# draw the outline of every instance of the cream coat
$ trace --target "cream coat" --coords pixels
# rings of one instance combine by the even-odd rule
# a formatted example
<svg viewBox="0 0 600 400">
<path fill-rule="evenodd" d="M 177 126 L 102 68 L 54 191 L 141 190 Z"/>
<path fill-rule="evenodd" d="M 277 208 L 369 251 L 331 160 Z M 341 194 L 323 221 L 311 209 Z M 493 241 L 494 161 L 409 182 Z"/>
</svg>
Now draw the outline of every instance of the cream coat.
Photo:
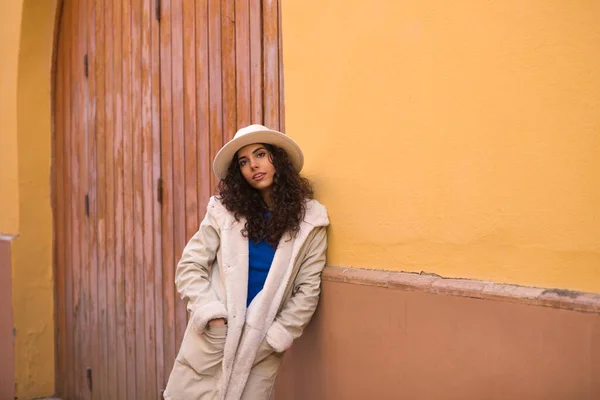
<svg viewBox="0 0 600 400">
<path fill-rule="evenodd" d="M 208 205 L 206 215 L 198 231 L 186 246 L 177 268 L 175 282 L 179 293 L 186 302 L 191 316 L 164 394 L 166 400 L 223 399 L 269 399 L 283 354 L 300 335 L 315 311 L 320 294 L 321 274 L 325 264 L 327 242 L 326 227 L 329 223 L 325 207 L 315 200 L 307 202 L 305 218 L 295 239 L 285 234 L 279 243 L 264 287 L 247 308 L 248 264 L 248 240 L 241 233 L 246 220 L 236 221 L 233 215 L 213 196 Z M 221 327 L 207 327 L 208 320 L 225 317 L 229 324 Z"/>
</svg>

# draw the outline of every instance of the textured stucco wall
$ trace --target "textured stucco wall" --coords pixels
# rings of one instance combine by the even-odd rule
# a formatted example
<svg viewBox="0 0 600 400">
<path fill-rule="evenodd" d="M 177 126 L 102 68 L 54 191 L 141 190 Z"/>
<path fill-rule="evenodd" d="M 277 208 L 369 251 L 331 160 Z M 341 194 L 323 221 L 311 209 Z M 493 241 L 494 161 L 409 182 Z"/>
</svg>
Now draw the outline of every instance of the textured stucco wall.
<svg viewBox="0 0 600 400">
<path fill-rule="evenodd" d="M 56 7 L 56 0 L 40 2 L 33 0 L 19 1 L 3 1 L 3 12 L 0 16 L 3 42 L 0 52 L 2 84 L 0 88 L 0 141 L 0 231 L 18 235 L 12 243 L 12 292 L 13 322 L 16 330 L 15 345 L 15 370 L 16 396 L 20 399 L 29 399 L 53 394 L 55 366 L 53 273 L 52 262 L 52 228 L 50 194 L 51 138 L 51 70 Z"/>
<path fill-rule="evenodd" d="M 0 69 L 0 234 L 15 234 L 18 230 L 18 176 L 17 153 L 17 91 L 18 59 L 20 36 L 22 1 L 1 0 L 3 11 L 0 15 Z"/>
<path fill-rule="evenodd" d="M 310 0 L 282 2 L 286 119 L 286 131 L 306 150 L 306 174 L 315 181 L 318 198 L 327 205 L 331 217 L 329 265 L 378 269 L 433 272 L 443 276 L 600 292 L 600 104 L 600 1 L 526 1 L 405 1 Z"/>
</svg>

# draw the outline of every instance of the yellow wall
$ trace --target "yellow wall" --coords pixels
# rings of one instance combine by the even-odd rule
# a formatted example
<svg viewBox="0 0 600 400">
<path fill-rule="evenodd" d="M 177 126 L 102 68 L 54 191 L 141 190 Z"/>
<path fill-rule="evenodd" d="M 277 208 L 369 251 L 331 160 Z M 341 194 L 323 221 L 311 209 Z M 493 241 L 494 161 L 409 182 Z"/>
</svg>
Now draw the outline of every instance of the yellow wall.
<svg viewBox="0 0 600 400">
<path fill-rule="evenodd" d="M 40 2 L 35 0 L 15 1 L 3 0 L 0 21 L 2 40 L 0 51 L 2 77 L 0 94 L 0 232 L 16 233 L 20 236 L 12 242 L 13 317 L 16 330 L 15 353 L 16 396 L 20 399 L 27 399 L 54 394 L 54 332 L 54 308 L 52 254 L 52 226 L 50 202 L 51 128 L 51 67 L 56 5 L 56 0 Z"/>
<path fill-rule="evenodd" d="M 22 1 L 1 0 L 3 11 L 0 15 L 0 61 L 0 234 L 15 234 L 18 230 L 18 216 L 17 141 L 16 133 L 17 125 L 17 90 L 18 52 L 19 48 Z"/>
<path fill-rule="evenodd" d="M 445 276 L 600 292 L 600 30 L 598 1 L 435 1 L 306 0 L 282 2 L 286 116 L 286 131 L 299 142 L 307 154 L 306 174 L 315 181 L 318 198 L 327 205 L 331 218 L 329 264 L 377 269 L 432 272 Z"/>
</svg>

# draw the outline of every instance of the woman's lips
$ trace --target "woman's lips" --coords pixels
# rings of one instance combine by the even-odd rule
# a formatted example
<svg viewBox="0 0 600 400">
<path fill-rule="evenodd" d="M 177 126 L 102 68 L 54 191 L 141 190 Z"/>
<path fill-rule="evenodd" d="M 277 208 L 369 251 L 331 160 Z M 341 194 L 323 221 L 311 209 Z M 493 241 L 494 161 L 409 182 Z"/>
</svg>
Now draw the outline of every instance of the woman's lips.
<svg viewBox="0 0 600 400">
<path fill-rule="evenodd" d="M 263 173 L 258 173 L 254 175 L 253 175 L 252 179 L 256 181 L 258 181 L 262 180 L 265 176 L 267 174 Z"/>
</svg>

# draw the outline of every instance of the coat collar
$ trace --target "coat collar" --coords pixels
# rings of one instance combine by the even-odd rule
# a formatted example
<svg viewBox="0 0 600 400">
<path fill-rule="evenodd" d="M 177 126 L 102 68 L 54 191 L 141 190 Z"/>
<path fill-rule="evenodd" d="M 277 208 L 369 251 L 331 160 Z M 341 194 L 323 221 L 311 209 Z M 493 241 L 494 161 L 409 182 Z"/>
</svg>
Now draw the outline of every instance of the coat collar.
<svg viewBox="0 0 600 400">
<path fill-rule="evenodd" d="M 330 222 L 327 213 L 326 208 L 320 203 L 316 200 L 312 199 L 306 203 L 306 212 L 304 222 L 309 224 L 315 227 L 320 226 L 328 226 Z"/>
</svg>

